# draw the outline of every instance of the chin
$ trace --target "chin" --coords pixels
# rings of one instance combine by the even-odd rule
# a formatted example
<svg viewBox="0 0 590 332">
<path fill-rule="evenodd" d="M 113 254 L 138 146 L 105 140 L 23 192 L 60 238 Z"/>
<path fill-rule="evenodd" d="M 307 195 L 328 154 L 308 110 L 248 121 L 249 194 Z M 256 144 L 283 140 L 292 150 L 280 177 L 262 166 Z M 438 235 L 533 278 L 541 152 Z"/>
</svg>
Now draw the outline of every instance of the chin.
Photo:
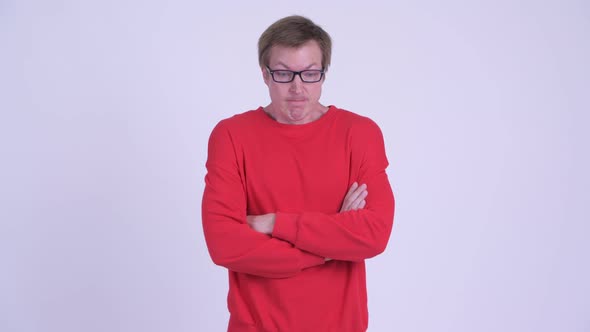
<svg viewBox="0 0 590 332">
<path fill-rule="evenodd" d="M 297 120 L 296 121 L 304 119 L 309 113 L 306 109 L 302 108 L 292 108 L 288 109 L 288 117 L 293 120 Z"/>
</svg>

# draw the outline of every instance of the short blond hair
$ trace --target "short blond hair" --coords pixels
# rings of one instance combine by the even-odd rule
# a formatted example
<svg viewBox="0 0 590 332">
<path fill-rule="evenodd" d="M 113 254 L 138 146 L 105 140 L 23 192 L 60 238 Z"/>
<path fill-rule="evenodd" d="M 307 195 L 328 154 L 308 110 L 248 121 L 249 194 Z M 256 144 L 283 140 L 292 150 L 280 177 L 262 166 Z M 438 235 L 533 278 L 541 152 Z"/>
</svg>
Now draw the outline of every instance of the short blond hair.
<svg viewBox="0 0 590 332">
<path fill-rule="evenodd" d="M 266 68 L 269 64 L 270 52 L 273 46 L 277 45 L 296 48 L 301 46 L 307 42 L 313 40 L 317 42 L 322 52 L 322 66 L 325 71 L 329 67 L 331 60 L 331 54 L 332 42 L 328 33 L 309 19 L 305 17 L 297 15 L 293 15 L 281 19 L 272 24 L 263 32 L 258 41 L 258 51 L 259 65 Z"/>
</svg>

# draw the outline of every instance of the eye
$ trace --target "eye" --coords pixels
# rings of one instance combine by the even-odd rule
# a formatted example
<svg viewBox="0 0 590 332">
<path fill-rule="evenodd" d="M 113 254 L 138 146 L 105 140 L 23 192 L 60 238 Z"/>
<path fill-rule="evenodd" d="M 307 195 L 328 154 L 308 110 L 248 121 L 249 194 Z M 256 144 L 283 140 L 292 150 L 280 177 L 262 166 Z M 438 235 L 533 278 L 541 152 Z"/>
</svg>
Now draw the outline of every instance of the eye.
<svg viewBox="0 0 590 332">
<path fill-rule="evenodd" d="M 318 80 L 321 76 L 321 71 L 317 70 L 310 70 L 302 72 L 302 74 L 305 80 Z"/>
<path fill-rule="evenodd" d="M 275 77 L 282 79 L 286 79 L 291 77 L 290 76 L 293 74 L 289 71 L 285 71 L 279 70 L 274 72 Z"/>
</svg>

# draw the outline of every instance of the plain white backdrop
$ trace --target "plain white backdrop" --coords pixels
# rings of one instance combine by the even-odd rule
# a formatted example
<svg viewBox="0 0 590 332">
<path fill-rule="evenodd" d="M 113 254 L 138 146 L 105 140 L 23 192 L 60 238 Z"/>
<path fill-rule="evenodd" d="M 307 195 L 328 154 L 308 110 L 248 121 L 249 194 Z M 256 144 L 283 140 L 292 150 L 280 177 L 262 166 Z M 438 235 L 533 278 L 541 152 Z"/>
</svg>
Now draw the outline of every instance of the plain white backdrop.
<svg viewBox="0 0 590 332">
<path fill-rule="evenodd" d="M 590 5 L 585 1 L 388 1 L 339 2 L 217 1 L 44 1 L 0 0 L 0 330 L 8 332 L 225 331 L 228 315 L 226 307 L 227 271 L 211 263 L 201 230 L 200 207 L 204 182 L 207 139 L 213 126 L 222 119 L 269 102 L 257 63 L 256 42 L 263 30 L 277 19 L 290 14 L 303 14 L 325 28 L 334 37 L 333 62 L 325 83 L 322 101 L 371 117 L 382 127 L 390 161 L 389 173 L 397 202 L 395 224 L 387 252 L 368 261 L 370 331 L 590 331 L 589 157 L 590 91 Z"/>
</svg>

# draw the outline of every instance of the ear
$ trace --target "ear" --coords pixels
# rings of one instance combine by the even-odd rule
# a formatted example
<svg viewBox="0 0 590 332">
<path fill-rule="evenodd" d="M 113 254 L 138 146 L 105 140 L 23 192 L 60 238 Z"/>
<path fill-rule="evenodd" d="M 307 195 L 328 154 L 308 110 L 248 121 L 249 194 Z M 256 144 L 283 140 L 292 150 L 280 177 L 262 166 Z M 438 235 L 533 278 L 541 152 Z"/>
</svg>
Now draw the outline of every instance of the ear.
<svg viewBox="0 0 590 332">
<path fill-rule="evenodd" d="M 269 86 L 270 82 L 270 75 L 265 67 L 261 67 L 261 71 L 262 73 L 263 79 L 266 85 Z"/>
</svg>

